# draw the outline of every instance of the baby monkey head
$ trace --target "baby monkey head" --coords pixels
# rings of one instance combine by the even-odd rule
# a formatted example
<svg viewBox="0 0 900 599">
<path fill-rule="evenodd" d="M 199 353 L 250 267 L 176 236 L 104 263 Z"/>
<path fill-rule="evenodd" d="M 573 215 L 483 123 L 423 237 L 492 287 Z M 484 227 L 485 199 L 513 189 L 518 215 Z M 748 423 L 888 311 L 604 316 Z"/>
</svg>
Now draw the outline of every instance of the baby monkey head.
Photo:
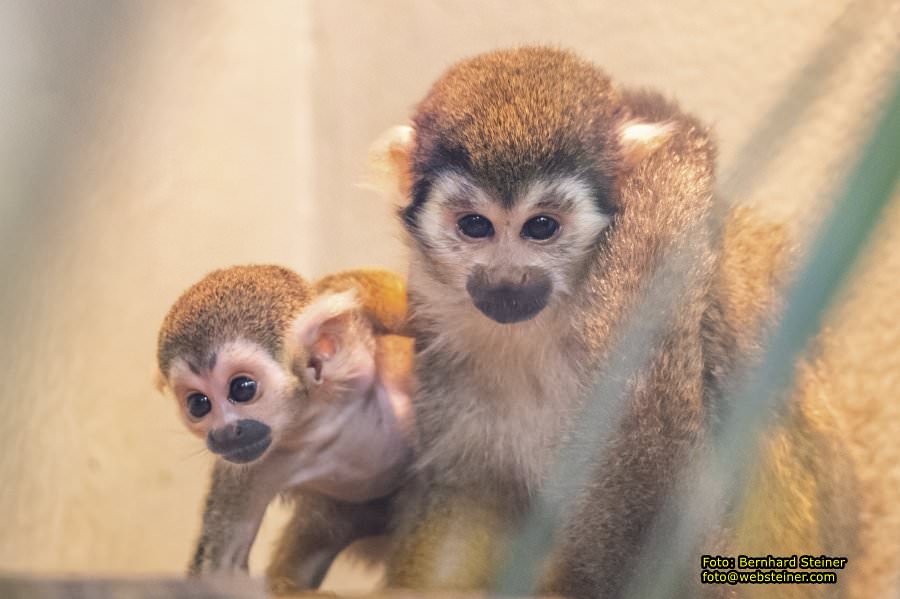
<svg viewBox="0 0 900 599">
<path fill-rule="evenodd" d="M 248 464 L 300 440 L 306 427 L 328 397 L 350 393 L 360 394 L 374 379 L 373 336 L 360 316 L 354 291 L 316 295 L 299 275 L 278 266 L 241 266 L 212 272 L 186 291 L 173 305 L 160 330 L 158 346 L 159 385 L 176 399 L 183 420 L 190 431 L 204 439 L 210 451 L 235 464 Z"/>
<path fill-rule="evenodd" d="M 584 275 L 592 249 L 600 242 L 617 211 L 616 177 L 628 162 L 629 148 L 622 136 L 629 119 L 619 95 L 601 70 L 571 53 L 549 48 L 536 47 L 488 53 L 466 60 L 450 68 L 434 85 L 414 113 L 411 127 L 399 127 L 373 152 L 373 163 L 383 171 L 396 170 L 400 196 L 406 200 L 401 214 L 416 253 L 410 277 L 416 277 L 416 292 L 434 292 L 422 304 L 455 302 L 461 307 L 461 297 L 490 320 L 505 324 L 530 320 L 572 292 Z"/>
</svg>

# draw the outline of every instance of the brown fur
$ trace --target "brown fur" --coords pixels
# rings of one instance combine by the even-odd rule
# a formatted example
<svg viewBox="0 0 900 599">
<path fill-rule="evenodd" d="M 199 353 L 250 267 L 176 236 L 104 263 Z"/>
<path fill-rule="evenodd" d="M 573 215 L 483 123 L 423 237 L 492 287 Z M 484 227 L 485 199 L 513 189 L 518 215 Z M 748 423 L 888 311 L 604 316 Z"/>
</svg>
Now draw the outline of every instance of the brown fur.
<svg viewBox="0 0 900 599">
<path fill-rule="evenodd" d="M 569 524 L 555 559 L 557 566 L 547 588 L 574 597 L 616 596 L 630 577 L 636 575 L 636 559 L 672 491 L 673 474 L 698 455 L 705 443 L 709 416 L 704 383 L 706 364 L 703 335 L 704 319 L 714 278 L 717 249 L 703 226 L 712 206 L 714 148 L 705 130 L 690 117 L 656 97 L 652 116 L 677 123 L 669 141 L 632 171 L 623 175 L 618 185 L 622 214 L 611 228 L 608 241 L 595 255 L 588 284 L 583 287 L 576 306 L 581 318 L 581 350 L 572 357 L 582 360 L 585 372 L 603 378 L 610 345 L 619 335 L 618 328 L 638 302 L 663 257 L 692 247 L 687 266 L 670 276 L 674 288 L 677 280 L 689 280 L 663 330 L 659 332 L 649 363 L 635 376 L 619 431 L 602 453 L 594 478 Z M 643 103 L 631 107 L 641 117 Z"/>
<path fill-rule="evenodd" d="M 298 346 L 298 339 L 287 339 L 298 316 L 319 296 L 354 289 L 359 307 L 334 333 L 349 337 L 346 346 L 363 345 L 374 354 L 375 367 L 383 384 L 408 392 L 412 353 L 411 338 L 395 336 L 405 328 L 406 314 L 405 285 L 401 277 L 385 271 L 373 270 L 349 271 L 328 276 L 311 285 L 295 273 L 279 266 L 239 266 L 212 272 L 186 291 L 174 304 L 160 329 L 158 355 L 160 377 L 165 387 L 173 382 L 166 379 L 176 358 L 182 358 L 204 371 L 210 358 L 224 343 L 246 341 L 261 345 L 281 368 L 287 369 L 290 388 L 281 391 L 288 400 L 307 395 L 303 373 L 307 365 L 306 348 Z M 285 527 L 267 571 L 270 587 L 279 593 L 318 585 L 337 553 L 359 537 L 382 533 L 386 530 L 390 496 L 359 503 L 341 501 L 298 489 L 288 493 L 296 503 L 292 518 Z M 252 491 L 256 488 L 269 488 L 273 483 L 267 468 L 239 467 L 216 461 L 204 511 L 202 529 L 189 570 L 193 574 L 204 574 L 230 568 L 233 556 L 225 555 L 226 540 L 234 526 L 247 527 L 244 514 L 261 513 L 271 497 Z M 272 403 L 272 408 L 291 413 L 288 422 L 302 420 L 302 401 Z M 338 390 L 345 380 L 326 380 L 316 387 L 316 398 L 329 398 L 331 384 Z M 283 449 L 296 440 L 286 439 L 280 441 Z"/>
<path fill-rule="evenodd" d="M 715 151 L 705 127 L 656 93 L 616 90 L 597 67 L 566 53 L 541 47 L 483 54 L 452 67 L 431 89 L 413 117 L 415 138 L 409 151 L 410 205 L 403 211 L 413 250 L 409 287 L 417 337 L 419 477 L 403 498 L 396 552 L 389 567 L 389 583 L 420 588 L 479 588 L 493 580 L 505 540 L 543 481 L 554 449 L 595 380 L 610 371 L 611 350 L 663 259 L 679 253 L 688 259 L 666 278 L 679 291 L 676 311 L 666 315 L 648 363 L 629 382 L 623 417 L 609 444 L 597 458 L 594 477 L 570 515 L 542 589 L 574 597 L 616 597 L 639 572 L 637 559 L 670 495 L 678 472 L 702 453 L 725 396 L 760 351 L 761 332 L 774 317 L 787 269 L 789 249 L 783 229 L 764 223 L 750 210 L 740 208 L 727 215 L 721 237 L 709 235 Z M 418 222 L 435 181 L 447 170 L 466 174 L 497 203 L 509 208 L 527 184 L 540 176 L 582 175 L 593 184 L 599 206 L 615 215 L 586 258 L 571 266 L 581 284 L 553 310 L 552 304 L 530 321 L 500 326 L 479 314 L 446 273 L 450 260 Z M 854 549 L 853 539 L 838 540 L 854 526 L 845 509 L 852 504 L 852 483 L 835 419 L 809 398 L 788 403 L 782 419 L 763 441 L 752 496 L 741 505 L 728 538 L 708 540 L 712 548 L 742 549 L 846 552 Z M 632 163 L 622 156 L 615 132 L 632 120 L 670 125 L 670 132 Z M 686 581 L 688 595 L 729 593 L 729 589 Z M 801 372 L 800 389 L 819 389 L 807 369 Z M 777 497 L 768 521 L 766 491 Z M 822 592 L 806 586 L 799 593 Z"/>
<path fill-rule="evenodd" d="M 797 369 L 793 392 L 779 418 L 761 442 L 761 454 L 734 522 L 734 531 L 728 540 L 728 551 L 759 554 L 805 553 L 848 556 L 847 568 L 838 571 L 838 585 L 768 586 L 740 589 L 743 597 L 838 597 L 859 598 L 895 596 L 900 585 L 900 510 L 898 506 L 898 433 L 900 421 L 896 416 L 896 380 L 900 367 L 896 301 L 900 256 L 890 235 L 900 223 L 900 211 L 895 203 L 882 220 L 882 236 L 873 240 L 873 252 L 861 262 L 845 296 L 827 320 L 827 325 Z M 749 238 L 745 242 L 749 253 L 755 242 Z"/>
<path fill-rule="evenodd" d="M 413 185 L 413 211 L 421 205 L 433 171 L 451 165 L 470 172 L 486 187 L 508 201 L 519 191 L 518 185 L 539 176 L 562 168 L 585 175 L 603 194 L 609 191 L 615 168 L 614 150 L 616 142 L 607 124 L 621 105 L 607 78 L 589 64 L 566 52 L 549 52 L 540 48 L 526 48 L 521 50 L 482 55 L 454 66 L 435 84 L 418 107 L 413 118 L 416 140 L 410 163 Z M 499 68 L 505 73 L 501 80 L 493 76 Z"/>
<path fill-rule="evenodd" d="M 389 334 L 398 335 L 407 335 L 407 301 L 405 280 L 397 275 L 383 270 L 358 269 L 326 276 L 315 283 L 315 290 L 317 294 L 355 289 L 367 319 L 373 326 L 376 334 L 383 335 Z"/>
<path fill-rule="evenodd" d="M 207 356 L 212 348 L 226 339 L 242 338 L 259 343 L 278 359 L 282 360 L 284 335 L 287 326 L 300 311 L 317 294 L 355 289 L 365 316 L 370 320 L 377 334 L 406 334 L 406 287 L 402 278 L 388 271 L 372 269 L 361 269 L 328 275 L 311 285 L 295 273 L 283 267 L 271 265 L 234 266 L 214 271 L 192 286 L 177 300 L 167 315 L 160 329 L 158 348 L 158 361 L 161 372 L 167 372 L 175 355 L 192 356 L 199 360 Z"/>
<path fill-rule="evenodd" d="M 453 68 L 434 86 L 414 116 L 416 142 L 411 154 L 412 204 L 406 211 L 407 224 L 416 241 L 409 288 L 418 337 L 416 409 L 423 485 L 429 488 L 410 501 L 410 517 L 403 522 L 391 573 L 393 583 L 418 586 L 428 580 L 433 559 L 423 557 L 422 546 L 440 547 L 442 541 L 425 539 L 444 517 L 458 520 L 447 528 L 465 530 L 466 517 L 452 509 L 456 502 L 502 513 L 477 520 L 501 524 L 488 538 L 502 538 L 545 475 L 553 450 L 587 391 L 608 366 L 608 352 L 630 310 L 636 305 L 662 257 L 690 232 L 696 253 L 687 271 L 675 274 L 695 281 L 684 294 L 679 310 L 658 334 L 660 348 L 632 385 L 622 427 L 604 457 L 585 509 L 561 549 L 559 577 L 547 589 L 579 596 L 613 594 L 628 577 L 630 561 L 666 494 L 670 473 L 701 446 L 705 420 L 702 328 L 715 262 L 713 245 L 701 223 L 710 209 L 714 149 L 703 127 L 671 104 L 648 94 L 620 95 L 600 70 L 568 53 L 541 48 L 486 54 Z M 611 227 L 602 233 L 589 255 L 570 266 L 581 283 L 566 300 L 529 321 L 504 328 L 460 307 L 445 318 L 442 303 L 460 300 L 441 284 L 440 265 L 430 257 L 429 243 L 415 220 L 434 178 L 440 174 L 447 147 L 469 159 L 468 172 L 501 203 L 514 203 L 516 190 L 537 176 L 575 175 L 589 180 L 600 207 L 616 213 Z M 673 124 L 667 141 L 634 169 L 624 172 L 616 134 L 625 121 L 646 116 Z M 437 585 L 465 588 L 486 584 L 497 562 L 479 558 L 451 574 L 430 574 Z"/>
<path fill-rule="evenodd" d="M 414 370 L 413 360 L 414 350 L 410 337 L 396 335 L 385 335 L 378 338 L 376 349 L 376 363 L 383 380 L 410 394 L 413 392 L 413 384 L 408 374 Z"/>
<path fill-rule="evenodd" d="M 187 290 L 175 303 L 167 315 L 160 329 L 158 344 L 158 363 L 161 373 L 168 373 L 173 359 L 179 355 L 193 360 L 196 365 L 206 359 L 212 349 L 228 339 L 244 339 L 258 343 L 280 361 L 282 357 L 284 333 L 290 322 L 311 299 L 313 293 L 309 285 L 296 273 L 279 266 L 265 265 L 261 266 L 237 266 L 212 272 Z"/>
</svg>

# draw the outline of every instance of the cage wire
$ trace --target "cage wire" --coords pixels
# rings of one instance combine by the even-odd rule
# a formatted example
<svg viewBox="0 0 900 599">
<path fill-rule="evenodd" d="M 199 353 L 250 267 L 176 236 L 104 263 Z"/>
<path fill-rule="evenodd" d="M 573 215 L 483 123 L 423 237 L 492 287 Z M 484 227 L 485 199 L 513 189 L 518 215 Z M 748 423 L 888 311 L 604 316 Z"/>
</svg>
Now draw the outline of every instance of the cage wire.
<svg viewBox="0 0 900 599">
<path fill-rule="evenodd" d="M 755 445 L 790 384 L 797 360 L 819 329 L 821 318 L 832 302 L 892 196 L 900 169 L 900 61 L 893 61 L 894 88 L 854 168 L 785 294 L 786 301 L 779 325 L 768 335 L 762 356 L 739 389 L 723 400 L 723 405 L 732 407 L 713 435 L 711 449 L 677 476 L 676 490 L 661 513 L 637 561 L 636 576 L 628 583 L 625 596 L 644 599 L 680 596 L 684 589 L 679 585 L 694 575 L 698 544 L 724 515 L 725 508 L 739 498 L 756 454 Z M 600 449 L 606 447 L 622 421 L 630 378 L 650 359 L 654 334 L 676 308 L 690 281 L 689 259 L 695 253 L 685 241 L 673 249 L 652 279 L 644 296 L 623 327 L 623 333 L 610 352 L 610 360 L 577 417 L 572 433 L 562 442 L 545 484 L 535 498 L 529 514 L 510 546 L 492 592 L 500 596 L 527 596 L 535 593 L 543 564 L 552 551 L 565 514 L 590 479 Z M 737 154 L 736 166 L 719 187 L 727 207 L 750 195 L 750 191 L 780 153 L 788 137 L 854 47 L 865 36 L 866 24 L 884 16 L 872 11 L 871 4 L 861 1 L 850 4 L 829 31 L 813 58 L 788 85 L 778 101 Z M 709 225 L 721 233 L 723 210 L 712 215 Z"/>
</svg>

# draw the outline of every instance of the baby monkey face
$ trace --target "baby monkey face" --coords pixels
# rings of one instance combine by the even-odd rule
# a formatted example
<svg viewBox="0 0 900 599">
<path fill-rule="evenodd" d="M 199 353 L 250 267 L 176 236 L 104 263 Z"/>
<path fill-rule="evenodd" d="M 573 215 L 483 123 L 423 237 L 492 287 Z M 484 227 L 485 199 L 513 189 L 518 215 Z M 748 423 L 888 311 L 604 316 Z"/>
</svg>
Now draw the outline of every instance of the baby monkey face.
<svg viewBox="0 0 900 599">
<path fill-rule="evenodd" d="M 179 357 L 173 363 L 169 376 L 172 391 L 179 404 L 183 419 L 190 431 L 205 440 L 210 451 L 233 463 L 244 464 L 254 462 L 262 457 L 291 418 L 289 403 L 285 401 L 292 390 L 291 381 L 284 370 L 264 348 L 247 341 L 224 343 L 201 364 Z"/>
<path fill-rule="evenodd" d="M 467 295 L 476 309 L 495 322 L 505 324 L 527 321 L 535 317 L 558 297 L 568 294 L 582 269 L 589 250 L 611 218 L 598 208 L 591 186 L 574 176 L 539 179 L 523 187 L 523 191 L 509 201 L 502 201 L 468 177 L 458 173 L 449 173 L 437 177 L 418 218 L 417 233 L 434 264 L 440 268 L 436 276 Z"/>
</svg>

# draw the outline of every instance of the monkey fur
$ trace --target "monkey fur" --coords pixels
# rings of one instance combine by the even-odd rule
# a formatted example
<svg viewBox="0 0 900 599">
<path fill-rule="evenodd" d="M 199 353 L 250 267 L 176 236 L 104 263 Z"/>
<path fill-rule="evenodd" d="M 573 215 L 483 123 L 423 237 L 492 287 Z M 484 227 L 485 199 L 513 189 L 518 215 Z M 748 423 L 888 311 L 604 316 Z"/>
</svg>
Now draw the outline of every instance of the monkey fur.
<svg viewBox="0 0 900 599">
<path fill-rule="evenodd" d="M 412 340 L 394 334 L 403 330 L 406 316 L 405 286 L 400 278 L 384 271 L 358 270 L 329 276 L 311 285 L 289 270 L 274 266 L 241 266 L 212 272 L 185 292 L 172 307 L 159 332 L 158 361 L 162 385 L 175 397 L 185 424 L 217 455 L 204 511 L 202 530 L 189 572 L 195 574 L 246 570 L 249 552 L 267 505 L 279 493 L 297 502 L 267 571 L 269 586 L 278 592 L 317 587 L 337 553 L 357 538 L 385 533 L 391 498 L 405 475 L 410 457 L 411 412 L 409 404 Z"/>
<path fill-rule="evenodd" d="M 548 473 L 554 452 L 594 383 L 610 371 L 615 343 L 664 259 L 676 254 L 687 258 L 671 279 L 686 282 L 655 336 L 649 361 L 629 380 L 622 418 L 608 445 L 596 457 L 592 479 L 575 504 L 542 579 L 540 591 L 575 598 L 619 597 L 639 572 L 638 557 L 672 493 L 676 476 L 705 451 L 724 399 L 759 352 L 763 330 L 774 320 L 790 257 L 784 231 L 742 207 L 727 214 L 722 236 L 712 234 L 715 145 L 701 122 L 655 92 L 620 89 L 598 68 L 566 51 L 535 47 L 485 53 L 453 65 L 433 86 L 414 112 L 411 128 L 399 128 L 396 143 L 383 143 L 379 164 L 395 171 L 410 248 L 409 299 L 416 339 L 416 479 L 401 491 L 388 583 L 397 587 L 475 589 L 491 585 L 510 539 Z M 854 549 L 847 517 L 849 472 L 832 418 L 801 399 L 790 403 L 762 444 L 762 458 L 753 475 L 788 506 L 815 505 L 816 514 L 781 513 L 788 523 L 762 518 L 764 499 L 751 496 L 709 548 L 746 554 L 743 548 L 846 555 Z M 693 596 L 788 592 L 783 584 L 753 589 L 699 584 L 699 573 L 678 596 Z M 789 589 L 805 596 L 833 592 L 816 584 Z M 836 526 L 833 534 L 813 534 L 813 527 Z"/>
</svg>

